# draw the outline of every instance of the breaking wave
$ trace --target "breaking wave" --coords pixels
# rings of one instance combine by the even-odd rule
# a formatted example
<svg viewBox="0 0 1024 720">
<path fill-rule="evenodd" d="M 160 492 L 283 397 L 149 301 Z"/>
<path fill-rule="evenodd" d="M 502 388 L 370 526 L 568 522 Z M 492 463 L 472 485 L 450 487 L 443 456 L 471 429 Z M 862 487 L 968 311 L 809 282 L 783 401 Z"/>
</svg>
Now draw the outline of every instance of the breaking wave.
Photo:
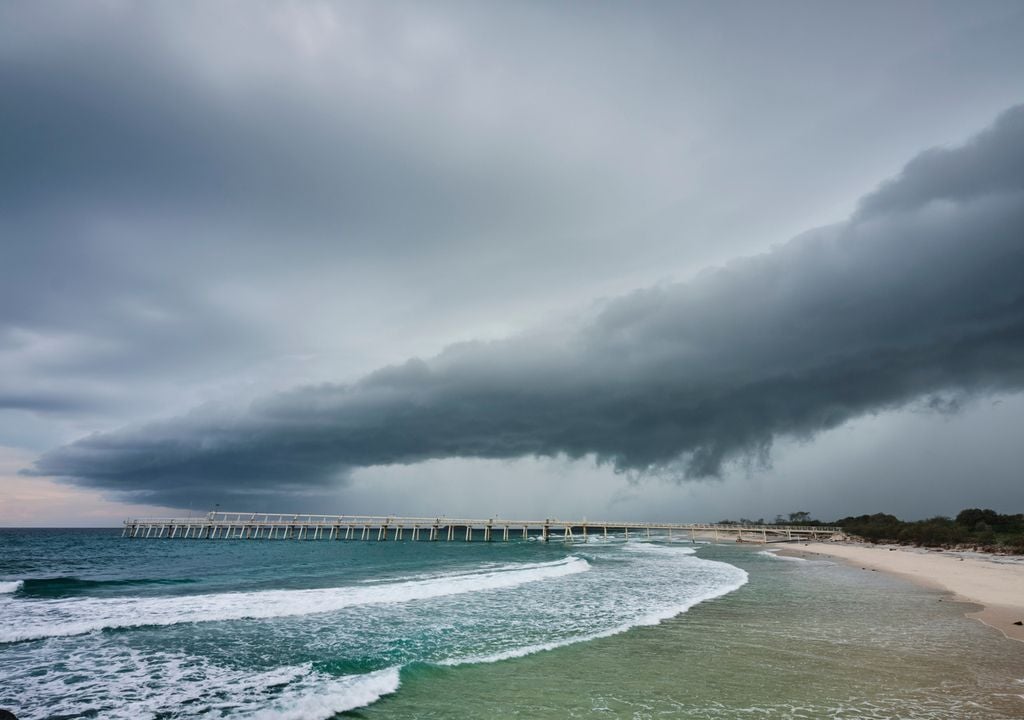
<svg viewBox="0 0 1024 720">
<path fill-rule="evenodd" d="M 18 580 L 16 581 L 0 581 L 0 594 L 8 594 L 16 592 L 22 587 L 24 581 Z"/>
<path fill-rule="evenodd" d="M 460 594 L 510 588 L 527 583 L 585 572 L 591 567 L 587 560 L 574 556 L 550 562 L 512 564 L 493 569 L 364 587 L 348 586 L 316 589 L 237 592 L 169 597 L 86 598 L 60 601 L 52 600 L 21 601 L 4 613 L 0 623 L 0 642 L 6 643 L 60 636 L 78 635 L 98 630 L 184 623 L 276 618 L 329 612 L 360 605 L 401 603 Z"/>
</svg>

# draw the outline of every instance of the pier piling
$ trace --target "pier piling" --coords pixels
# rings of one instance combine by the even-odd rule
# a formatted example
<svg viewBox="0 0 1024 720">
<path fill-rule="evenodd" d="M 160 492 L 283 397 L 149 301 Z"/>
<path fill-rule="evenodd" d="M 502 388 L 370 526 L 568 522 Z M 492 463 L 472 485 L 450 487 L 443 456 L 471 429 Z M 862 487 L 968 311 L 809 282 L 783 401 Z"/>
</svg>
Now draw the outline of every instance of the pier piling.
<svg viewBox="0 0 1024 720">
<path fill-rule="evenodd" d="M 545 543 L 551 541 L 553 533 L 565 543 L 588 542 L 591 535 L 599 532 L 605 539 L 618 534 L 628 541 L 631 533 L 642 532 L 646 538 L 671 540 L 681 535 L 695 545 L 700 537 L 719 541 L 724 538 L 761 543 L 831 539 L 842 532 L 839 527 L 679 523 L 606 522 L 598 521 L 524 520 L 466 519 L 337 515 L 300 515 L 212 512 L 205 516 L 184 518 L 141 518 L 125 520 L 121 537 L 129 539 L 286 540 L 370 540 L 375 529 L 377 541 L 420 541 L 425 529 L 428 541 L 439 541 L 443 530 L 447 542 L 456 541 L 456 531 L 464 532 L 464 541 L 472 542 L 477 531 L 485 542 L 495 541 L 495 524 L 501 529 L 501 541 L 508 542 L 516 531 L 524 541 L 536 536 Z"/>
</svg>

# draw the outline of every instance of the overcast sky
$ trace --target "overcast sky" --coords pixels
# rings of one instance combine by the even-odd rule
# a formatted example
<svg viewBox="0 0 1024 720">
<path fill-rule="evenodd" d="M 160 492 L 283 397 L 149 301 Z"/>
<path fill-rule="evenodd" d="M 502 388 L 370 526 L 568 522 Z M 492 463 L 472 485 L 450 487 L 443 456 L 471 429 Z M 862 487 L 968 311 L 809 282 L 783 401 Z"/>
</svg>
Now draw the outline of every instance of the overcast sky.
<svg viewBox="0 0 1024 720">
<path fill-rule="evenodd" d="M 1024 50 L 1024 8 L 1017 2 L 431 3 L 0 2 L 0 525 L 112 524 L 130 515 L 226 509 L 699 520 L 767 517 L 802 509 L 824 519 L 882 510 L 913 519 L 978 506 L 1024 512 Z"/>
</svg>

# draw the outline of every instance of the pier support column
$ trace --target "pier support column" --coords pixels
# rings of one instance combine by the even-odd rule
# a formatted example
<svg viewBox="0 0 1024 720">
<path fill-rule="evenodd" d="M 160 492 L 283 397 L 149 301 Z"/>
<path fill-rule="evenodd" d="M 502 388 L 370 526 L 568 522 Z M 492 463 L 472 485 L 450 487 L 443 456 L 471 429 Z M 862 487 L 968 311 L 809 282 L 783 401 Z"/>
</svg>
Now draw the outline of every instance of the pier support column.
<svg viewBox="0 0 1024 720">
<path fill-rule="evenodd" d="M 549 542 L 549 526 L 546 522 L 542 529 L 542 538 L 544 542 Z"/>
</svg>

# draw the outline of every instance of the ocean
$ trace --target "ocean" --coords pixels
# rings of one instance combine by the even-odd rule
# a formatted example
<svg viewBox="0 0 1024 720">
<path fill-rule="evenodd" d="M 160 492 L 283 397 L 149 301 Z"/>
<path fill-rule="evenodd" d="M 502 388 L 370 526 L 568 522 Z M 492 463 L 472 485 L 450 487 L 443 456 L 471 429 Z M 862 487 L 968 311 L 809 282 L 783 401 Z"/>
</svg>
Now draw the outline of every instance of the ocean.
<svg viewBox="0 0 1024 720">
<path fill-rule="evenodd" d="M 965 606 L 891 576 L 831 562 L 782 558 L 757 546 L 592 538 L 587 543 L 368 541 L 127 540 L 116 530 L 0 530 L 0 705 L 24 720 L 83 718 L 243 718 L 313 720 L 338 717 L 383 718 L 1024 718 L 1024 646 L 964 616 Z"/>
</svg>

